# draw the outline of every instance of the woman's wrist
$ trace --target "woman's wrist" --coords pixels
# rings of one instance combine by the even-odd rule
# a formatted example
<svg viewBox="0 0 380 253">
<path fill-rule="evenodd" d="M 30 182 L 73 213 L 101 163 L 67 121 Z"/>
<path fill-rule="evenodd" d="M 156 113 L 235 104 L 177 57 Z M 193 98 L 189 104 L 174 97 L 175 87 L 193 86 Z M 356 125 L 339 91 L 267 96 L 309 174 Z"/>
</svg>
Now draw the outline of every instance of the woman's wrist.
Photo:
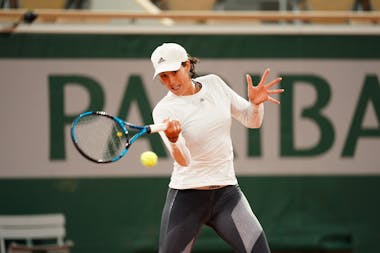
<svg viewBox="0 0 380 253">
<path fill-rule="evenodd" d="M 252 102 L 251 103 L 253 107 L 254 112 L 255 111 L 259 111 L 260 109 L 263 105 L 263 103 L 257 104 L 256 104 Z"/>
</svg>

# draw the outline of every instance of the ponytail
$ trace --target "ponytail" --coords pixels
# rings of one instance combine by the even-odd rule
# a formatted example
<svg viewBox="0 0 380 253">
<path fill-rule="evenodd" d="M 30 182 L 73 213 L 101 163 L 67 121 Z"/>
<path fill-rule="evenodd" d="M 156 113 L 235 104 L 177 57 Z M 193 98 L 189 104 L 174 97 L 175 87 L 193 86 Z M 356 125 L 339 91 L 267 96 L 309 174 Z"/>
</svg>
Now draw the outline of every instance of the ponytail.
<svg viewBox="0 0 380 253">
<path fill-rule="evenodd" d="M 198 76 L 196 72 L 195 71 L 195 64 L 196 64 L 200 61 L 199 59 L 188 54 L 188 59 L 190 62 L 190 77 L 193 78 L 197 77 Z M 186 62 L 183 62 L 182 65 L 185 66 Z"/>
</svg>

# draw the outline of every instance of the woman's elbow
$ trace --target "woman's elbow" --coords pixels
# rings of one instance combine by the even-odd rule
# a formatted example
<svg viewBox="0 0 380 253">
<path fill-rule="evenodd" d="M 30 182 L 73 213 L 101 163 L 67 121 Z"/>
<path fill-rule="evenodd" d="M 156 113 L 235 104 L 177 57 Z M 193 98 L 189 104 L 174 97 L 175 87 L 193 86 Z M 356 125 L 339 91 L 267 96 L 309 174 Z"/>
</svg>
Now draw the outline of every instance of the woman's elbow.
<svg viewBox="0 0 380 253">
<path fill-rule="evenodd" d="M 245 126 L 248 128 L 252 129 L 256 129 L 261 128 L 263 122 L 261 119 L 260 121 L 256 121 L 251 123 L 251 124 Z"/>
<path fill-rule="evenodd" d="M 257 122 L 254 128 L 261 128 L 263 121 L 261 120 L 258 122 Z"/>
</svg>

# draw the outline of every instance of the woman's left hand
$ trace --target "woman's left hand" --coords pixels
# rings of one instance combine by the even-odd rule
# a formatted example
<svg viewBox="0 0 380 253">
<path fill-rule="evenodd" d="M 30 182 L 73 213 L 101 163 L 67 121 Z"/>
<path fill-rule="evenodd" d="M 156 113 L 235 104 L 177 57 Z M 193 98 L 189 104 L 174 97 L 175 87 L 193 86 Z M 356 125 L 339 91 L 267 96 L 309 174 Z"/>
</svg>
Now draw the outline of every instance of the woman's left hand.
<svg viewBox="0 0 380 253">
<path fill-rule="evenodd" d="M 265 84 L 268 77 L 270 71 L 269 68 L 264 71 L 262 78 L 257 86 L 253 86 L 252 80 L 251 76 L 247 74 L 246 76 L 248 87 L 248 93 L 249 101 L 254 104 L 258 105 L 266 101 L 272 102 L 272 103 L 276 104 L 280 104 L 280 101 L 271 97 L 270 95 L 273 94 L 279 94 L 285 91 L 283 90 L 285 89 L 276 89 L 270 90 L 271 87 L 276 84 L 280 82 L 282 79 L 280 76 L 267 84 Z"/>
</svg>

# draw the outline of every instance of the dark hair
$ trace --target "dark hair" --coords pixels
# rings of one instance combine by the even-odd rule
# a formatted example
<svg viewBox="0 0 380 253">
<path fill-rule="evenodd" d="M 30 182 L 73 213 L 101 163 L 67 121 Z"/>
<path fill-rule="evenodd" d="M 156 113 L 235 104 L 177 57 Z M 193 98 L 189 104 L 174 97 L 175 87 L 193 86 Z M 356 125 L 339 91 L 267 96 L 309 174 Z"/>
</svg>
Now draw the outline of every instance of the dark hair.
<svg viewBox="0 0 380 253">
<path fill-rule="evenodd" d="M 190 77 L 193 78 L 197 77 L 198 76 L 196 72 L 195 71 L 195 64 L 196 64 L 200 61 L 199 59 L 188 54 L 188 59 L 190 62 Z M 186 66 L 186 62 L 184 62 L 183 61 L 182 66 Z"/>
</svg>

